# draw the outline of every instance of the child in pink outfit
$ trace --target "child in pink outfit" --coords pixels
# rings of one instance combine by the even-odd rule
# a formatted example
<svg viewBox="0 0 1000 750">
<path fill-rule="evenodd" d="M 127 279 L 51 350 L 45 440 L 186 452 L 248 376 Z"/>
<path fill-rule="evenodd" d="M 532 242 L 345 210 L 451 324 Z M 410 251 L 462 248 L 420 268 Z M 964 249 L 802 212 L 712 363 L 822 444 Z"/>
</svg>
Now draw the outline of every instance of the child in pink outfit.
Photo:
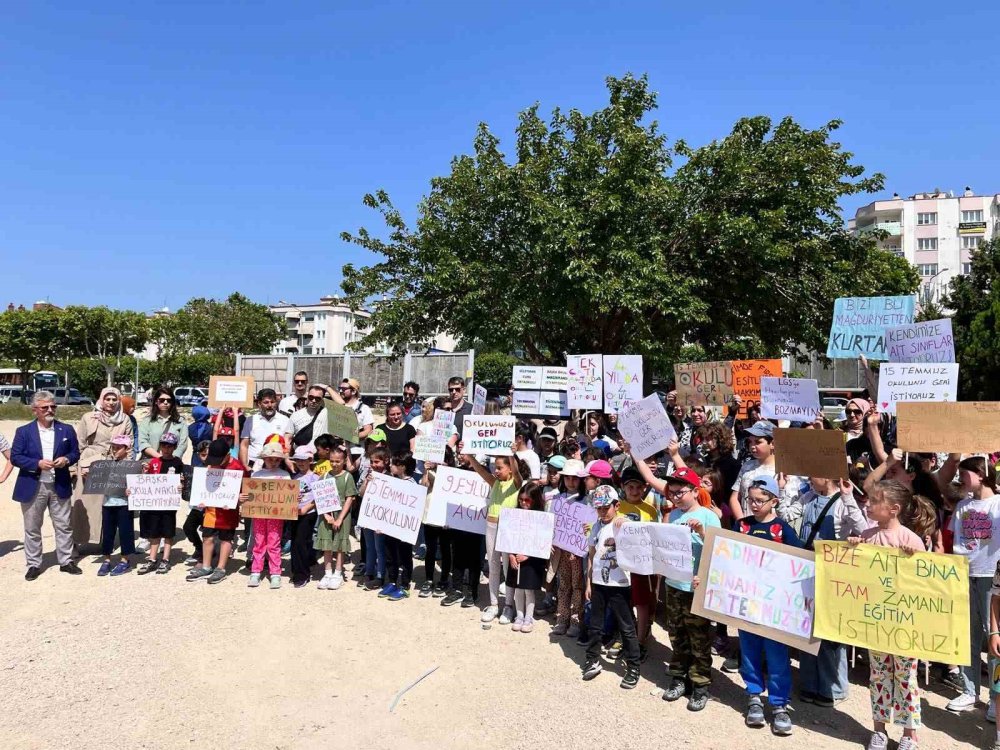
<svg viewBox="0 0 1000 750">
<path fill-rule="evenodd" d="M 248 581 L 248 587 L 259 587 L 263 572 L 265 555 L 267 558 L 271 589 L 278 589 L 281 585 L 281 550 L 284 521 L 280 519 L 266 518 L 254 518 L 252 524 L 253 545 L 252 550 L 251 575 Z M 268 443 L 262 449 L 258 457 L 263 460 L 264 468 L 253 472 L 252 478 L 271 479 L 291 479 L 289 474 L 282 466 L 285 455 L 280 443 Z M 241 495 L 241 501 L 246 501 L 246 495 Z"/>
</svg>

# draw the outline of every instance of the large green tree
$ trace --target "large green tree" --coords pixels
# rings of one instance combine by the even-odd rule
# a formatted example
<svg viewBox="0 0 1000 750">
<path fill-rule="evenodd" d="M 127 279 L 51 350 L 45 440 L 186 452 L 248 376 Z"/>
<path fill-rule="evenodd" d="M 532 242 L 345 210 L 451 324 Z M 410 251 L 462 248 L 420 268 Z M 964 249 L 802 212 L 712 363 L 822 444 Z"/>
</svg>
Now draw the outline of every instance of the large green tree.
<svg viewBox="0 0 1000 750">
<path fill-rule="evenodd" d="M 479 126 L 471 154 L 454 158 L 449 175 L 432 179 L 414 228 L 408 227 L 384 190 L 364 197 L 365 204 L 380 212 L 388 231 L 381 237 L 364 229 L 341 236 L 381 257 L 373 266 L 343 268 L 343 287 L 353 308 L 378 303 L 361 347 L 383 342 L 398 352 L 443 330 L 481 341 L 489 351 L 523 350 L 533 362 L 558 362 L 567 351 L 644 354 L 658 370 L 670 366 L 685 345 L 699 345 L 707 357 L 775 354 L 796 343 L 824 351 L 836 296 L 911 293 L 919 280 L 908 263 L 878 249 L 874 237 L 856 236 L 845 230 L 837 202 L 846 197 L 882 188 L 881 175 L 868 176 L 831 137 L 838 121 L 810 131 L 787 117 L 775 126 L 766 116 L 741 119 L 728 136 L 698 149 L 668 141 L 650 116 L 657 103 L 644 78 L 608 78 L 609 105 L 591 114 L 556 109 L 546 123 L 535 105 L 520 114 L 514 159 L 508 159 L 485 123 Z"/>
<path fill-rule="evenodd" d="M 50 307 L 34 310 L 25 309 L 7 310 L 0 314 L 0 359 L 10 361 L 21 371 L 22 383 L 28 384 L 22 391 L 22 401 L 31 387 L 28 373 L 49 361 L 61 357 L 63 352 L 68 346 L 60 324 L 63 312 Z"/>
<path fill-rule="evenodd" d="M 124 359 L 132 353 L 143 349 L 149 339 L 148 321 L 143 313 L 133 311 L 112 309 L 105 307 L 68 306 L 62 313 L 62 324 L 65 335 L 90 358 L 99 362 L 104 369 L 106 385 L 112 386 Z"/>
</svg>

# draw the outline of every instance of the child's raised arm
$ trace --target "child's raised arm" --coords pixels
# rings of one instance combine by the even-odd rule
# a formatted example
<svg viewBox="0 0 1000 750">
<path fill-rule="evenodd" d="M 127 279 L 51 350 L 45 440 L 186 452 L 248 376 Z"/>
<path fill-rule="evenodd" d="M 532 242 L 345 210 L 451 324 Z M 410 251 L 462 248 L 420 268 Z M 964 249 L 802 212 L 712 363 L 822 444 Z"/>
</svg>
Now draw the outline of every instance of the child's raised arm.
<svg viewBox="0 0 1000 750">
<path fill-rule="evenodd" d="M 481 464 L 474 455 L 470 454 L 467 457 L 468 462 L 472 469 L 491 487 L 497 482 L 496 477 L 487 470 L 486 467 Z M 511 456 L 512 466 L 512 470 L 515 464 L 513 460 L 517 457 Z"/>
</svg>

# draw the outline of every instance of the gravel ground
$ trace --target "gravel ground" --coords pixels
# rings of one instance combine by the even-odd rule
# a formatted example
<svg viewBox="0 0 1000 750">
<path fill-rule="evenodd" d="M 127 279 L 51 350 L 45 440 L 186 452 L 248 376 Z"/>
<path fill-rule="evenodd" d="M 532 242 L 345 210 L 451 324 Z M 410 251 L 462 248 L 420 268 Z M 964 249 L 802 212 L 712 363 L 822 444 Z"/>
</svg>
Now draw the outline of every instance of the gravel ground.
<svg viewBox="0 0 1000 750">
<path fill-rule="evenodd" d="M 568 639 L 550 639 L 545 625 L 524 636 L 497 625 L 483 631 L 476 610 L 439 607 L 439 600 L 414 598 L 394 604 L 348 585 L 336 592 L 302 589 L 247 589 L 245 576 L 236 572 L 218 586 L 186 582 L 183 564 L 164 576 L 97 578 L 98 557 L 83 557 L 84 576 L 69 577 L 55 567 L 51 529 L 46 521 L 44 574 L 34 583 L 25 582 L 20 506 L 10 501 L 14 477 L 0 487 L 0 690 L 8 707 L 0 716 L 0 748 L 49 750 L 74 747 L 319 749 L 336 745 L 378 748 L 648 748 L 657 746 L 715 748 L 863 747 L 870 732 L 866 668 L 862 662 L 852 673 L 852 696 L 835 710 L 794 704 L 795 736 L 783 739 L 742 725 L 743 693 L 738 675 L 714 674 L 713 700 L 700 715 L 661 701 L 668 637 L 659 625 L 638 689 L 620 690 L 621 667 L 605 664 L 606 672 L 590 683 L 580 681 L 581 649 Z M 943 709 L 952 692 L 938 683 L 925 694 L 922 748 L 982 747 L 994 732 L 981 710 L 957 718 Z M 388 708 L 397 692 L 433 666 L 439 668 L 404 696 L 391 714 Z M 10 439 L 17 424 L 2 421 L 0 431 Z M 179 562 L 190 549 L 181 541 L 173 556 Z"/>
</svg>

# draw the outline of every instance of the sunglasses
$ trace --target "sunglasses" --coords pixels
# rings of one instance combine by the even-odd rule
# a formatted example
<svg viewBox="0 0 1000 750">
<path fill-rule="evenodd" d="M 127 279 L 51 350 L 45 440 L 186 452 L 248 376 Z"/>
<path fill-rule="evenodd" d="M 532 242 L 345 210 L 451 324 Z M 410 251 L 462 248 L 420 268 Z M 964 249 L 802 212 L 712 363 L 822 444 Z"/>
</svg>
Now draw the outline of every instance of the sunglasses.
<svg viewBox="0 0 1000 750">
<path fill-rule="evenodd" d="M 165 398 L 159 398 L 157 399 L 157 403 L 172 403 L 174 399 L 170 398 L 167 398 L 163 397 Z"/>
<path fill-rule="evenodd" d="M 861 410 L 853 409 L 848 409 L 850 410 L 845 410 L 845 414 L 848 415 L 860 415 L 863 413 Z"/>
<path fill-rule="evenodd" d="M 313 396 L 309 395 L 311 396 L 307 396 L 307 401 L 321 401 L 322 397 Z"/>
<path fill-rule="evenodd" d="M 463 388 L 459 387 L 449 387 L 448 390 L 450 392 L 461 392 Z"/>
<path fill-rule="evenodd" d="M 306 380 L 296 380 L 295 379 L 294 384 L 299 385 L 304 385 L 308 383 L 308 381 Z"/>
</svg>

